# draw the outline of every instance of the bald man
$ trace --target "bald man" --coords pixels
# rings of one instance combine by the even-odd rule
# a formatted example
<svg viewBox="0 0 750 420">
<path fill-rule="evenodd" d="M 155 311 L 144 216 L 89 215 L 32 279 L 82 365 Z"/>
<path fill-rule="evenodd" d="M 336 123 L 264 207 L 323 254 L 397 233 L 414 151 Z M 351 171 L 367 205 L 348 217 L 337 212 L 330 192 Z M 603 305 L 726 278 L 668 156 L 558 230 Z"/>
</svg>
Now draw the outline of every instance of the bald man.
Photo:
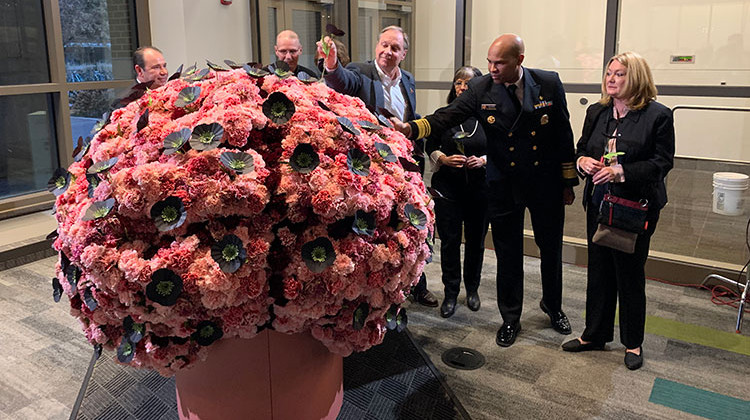
<svg viewBox="0 0 750 420">
<path fill-rule="evenodd" d="M 542 286 L 541 310 L 549 316 L 552 328 L 561 334 L 570 334 L 571 327 L 562 307 L 562 265 L 561 261 L 564 207 L 573 203 L 574 195 L 572 187 L 579 183 L 574 168 L 574 146 L 564 89 L 557 73 L 523 67 L 525 47 L 522 39 L 516 34 L 504 34 L 496 39 L 489 48 L 487 57 L 489 74 L 471 79 L 467 90 L 449 105 L 424 118 L 404 124 L 394 120 L 396 127 L 409 137 L 422 139 L 432 131 L 441 132 L 459 124 L 469 117 L 478 118 L 487 136 L 487 171 L 489 215 L 497 260 L 497 283 L 498 305 L 503 321 L 495 342 L 504 348 L 512 345 L 521 329 L 520 321 L 523 298 L 523 233 L 525 210 L 530 212 L 535 242 L 540 250 Z"/>
<path fill-rule="evenodd" d="M 294 31 L 288 30 L 283 30 L 277 36 L 274 48 L 277 59 L 287 63 L 292 73 L 296 76 L 298 76 L 300 72 L 304 72 L 313 77 L 319 78 L 320 74 L 315 70 L 303 66 L 298 64 L 299 57 L 301 56 L 303 50 L 298 36 Z"/>
</svg>

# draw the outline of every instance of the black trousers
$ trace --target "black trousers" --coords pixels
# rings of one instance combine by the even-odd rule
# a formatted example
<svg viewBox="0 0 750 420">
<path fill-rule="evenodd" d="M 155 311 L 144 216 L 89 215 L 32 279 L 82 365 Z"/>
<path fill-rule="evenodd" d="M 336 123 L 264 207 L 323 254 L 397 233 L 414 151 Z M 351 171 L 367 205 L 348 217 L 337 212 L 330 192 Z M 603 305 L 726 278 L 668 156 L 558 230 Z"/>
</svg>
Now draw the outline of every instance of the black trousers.
<svg viewBox="0 0 750 420">
<path fill-rule="evenodd" d="M 463 277 L 467 293 L 477 291 L 480 283 L 484 252 L 484 241 L 488 229 L 487 208 L 487 198 L 484 190 L 480 187 L 473 188 L 469 186 L 451 197 L 456 199 L 435 198 L 436 226 L 440 241 L 442 279 L 446 298 L 456 298 L 460 292 L 461 274 L 460 248 L 462 239 L 462 227 L 465 238 L 464 254 Z"/>
<path fill-rule="evenodd" d="M 540 250 L 542 287 L 543 293 L 542 299 L 549 310 L 556 311 L 561 310 L 562 290 L 562 239 L 564 219 L 564 206 L 561 193 L 549 195 L 549 199 L 544 202 L 529 203 L 525 206 L 519 206 L 509 211 L 498 211 L 493 209 L 493 203 L 490 201 L 490 220 L 497 261 L 497 294 L 499 311 L 505 323 L 519 323 L 522 310 L 524 281 L 523 262 L 523 231 L 525 208 L 529 209 L 535 241 Z"/>
<path fill-rule="evenodd" d="M 658 220 L 658 211 L 649 216 L 648 230 L 637 237 L 634 254 L 629 254 L 592 243 L 591 239 L 597 228 L 596 217 L 599 209 L 589 204 L 587 213 L 588 263 L 586 303 L 586 326 L 581 338 L 586 341 L 603 343 L 613 341 L 616 306 L 619 299 L 620 342 L 628 349 L 639 348 L 643 343 L 646 310 L 645 277 L 644 267 L 648 256 L 650 241 Z"/>
</svg>

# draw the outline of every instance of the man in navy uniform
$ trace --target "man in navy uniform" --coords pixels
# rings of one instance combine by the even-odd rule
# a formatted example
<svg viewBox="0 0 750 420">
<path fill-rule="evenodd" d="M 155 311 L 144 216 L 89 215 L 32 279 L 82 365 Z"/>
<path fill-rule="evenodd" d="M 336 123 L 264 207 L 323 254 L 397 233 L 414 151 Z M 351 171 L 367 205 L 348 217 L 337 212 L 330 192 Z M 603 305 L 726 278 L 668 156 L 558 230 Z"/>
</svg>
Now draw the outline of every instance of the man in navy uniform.
<svg viewBox="0 0 750 420">
<path fill-rule="evenodd" d="M 323 52 L 321 41 L 318 42 L 318 55 L 324 57 L 324 78 L 328 86 L 340 93 L 359 97 L 372 112 L 395 117 L 402 122 L 420 117 L 416 112 L 415 80 L 412 74 L 400 68 L 400 63 L 405 59 L 409 46 L 408 36 L 400 26 L 388 26 L 381 31 L 375 50 L 375 60 L 364 63 L 351 63 L 344 68 L 338 61 L 336 46 L 328 36 L 322 41 L 327 43 L 329 50 L 327 55 Z M 425 306 L 438 307 L 438 301 L 427 288 L 426 278 L 423 272 L 417 285 L 412 288 L 412 295 L 417 302 Z M 424 174 L 424 141 L 415 142 L 414 158 Z"/>
<path fill-rule="evenodd" d="M 517 34 L 504 34 L 495 40 L 487 52 L 489 74 L 471 79 L 467 90 L 447 107 L 438 110 L 432 115 L 406 124 L 393 122 L 407 137 L 420 138 L 427 136 L 433 130 L 440 132 L 458 124 L 471 116 L 476 117 L 482 124 L 487 137 L 487 171 L 489 214 L 497 259 L 497 288 L 499 309 L 504 322 L 496 335 L 496 343 L 504 348 L 513 344 L 521 328 L 520 320 L 523 298 L 523 231 L 525 208 L 530 212 L 535 241 L 540 250 L 543 295 L 539 306 L 550 318 L 552 327 L 561 334 L 570 334 L 571 326 L 561 307 L 562 293 L 562 240 L 565 205 L 571 205 L 574 199 L 573 186 L 578 184 L 574 166 L 574 144 L 563 87 L 557 73 L 522 67 L 524 56 L 524 43 Z"/>
</svg>

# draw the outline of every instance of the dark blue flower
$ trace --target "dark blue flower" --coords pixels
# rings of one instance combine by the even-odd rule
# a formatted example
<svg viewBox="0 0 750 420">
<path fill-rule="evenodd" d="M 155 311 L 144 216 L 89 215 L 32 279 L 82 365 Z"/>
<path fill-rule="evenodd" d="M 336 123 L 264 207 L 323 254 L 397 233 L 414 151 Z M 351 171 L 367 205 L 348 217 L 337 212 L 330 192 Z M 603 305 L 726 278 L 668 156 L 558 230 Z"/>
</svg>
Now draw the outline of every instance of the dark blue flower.
<svg viewBox="0 0 750 420">
<path fill-rule="evenodd" d="M 175 196 L 170 196 L 164 200 L 156 203 L 151 207 L 150 215 L 158 230 L 162 232 L 171 230 L 180 227 L 186 219 L 187 215 L 182 202 L 180 198 Z"/>
<path fill-rule="evenodd" d="M 425 213 L 420 210 L 416 208 L 411 204 L 406 204 L 404 212 L 408 221 L 415 227 L 420 230 L 426 229 L 426 224 L 427 218 Z"/>
<path fill-rule="evenodd" d="M 370 307 L 366 302 L 362 302 L 355 310 L 353 314 L 352 324 L 353 330 L 361 330 L 365 324 L 370 311 Z"/>
<path fill-rule="evenodd" d="M 87 209 L 86 212 L 82 218 L 85 221 L 89 221 L 103 218 L 107 216 L 110 212 L 113 207 L 115 202 L 115 198 L 110 198 L 106 200 L 93 202 Z"/>
<path fill-rule="evenodd" d="M 247 254 L 245 247 L 241 239 L 234 235 L 228 234 L 222 240 L 212 246 L 211 251 L 212 258 L 218 263 L 222 271 L 228 273 L 233 273 L 238 270 L 245 261 Z"/>
<path fill-rule="evenodd" d="M 349 132 L 355 136 L 359 136 L 361 134 L 360 132 L 347 117 L 339 116 L 337 119 L 339 123 L 345 131 Z"/>
<path fill-rule="evenodd" d="M 175 107 L 183 108 L 193 103 L 199 99 L 201 90 L 201 86 L 188 86 L 181 90 L 175 103 Z M 199 73 L 200 77 L 198 80 L 204 76 Z M 206 68 L 206 75 L 208 72 Z"/>
<path fill-rule="evenodd" d="M 105 172 L 115 165 L 119 158 L 115 157 L 104 161 L 100 161 L 93 164 L 88 168 L 87 173 L 90 174 L 96 174 Z"/>
<path fill-rule="evenodd" d="M 222 126 L 218 123 L 212 123 L 210 124 L 200 124 L 193 129 L 190 140 L 190 146 L 195 150 L 203 151 L 215 149 L 220 143 L 223 138 L 224 130 Z"/>
<path fill-rule="evenodd" d="M 328 238 L 323 237 L 319 237 L 314 240 L 306 243 L 301 248 L 302 258 L 308 268 L 314 273 L 319 273 L 323 271 L 334 263 L 336 256 L 332 243 Z"/>
<path fill-rule="evenodd" d="M 305 143 L 301 143 L 296 146 L 294 151 L 290 158 L 289 163 L 292 169 L 297 172 L 305 174 L 313 171 L 320 163 L 319 157 L 312 145 Z"/>
<path fill-rule="evenodd" d="M 281 125 L 286 123 L 289 121 L 296 111 L 294 103 L 283 93 L 277 91 L 268 96 L 268 97 L 263 104 L 262 108 L 264 115 L 277 125 Z"/>
<path fill-rule="evenodd" d="M 151 300 L 164 306 L 170 306 L 174 305 L 182 292 L 183 288 L 183 281 L 179 275 L 168 269 L 164 268 L 158 270 L 151 275 L 151 281 L 146 288 L 146 297 Z"/>
<path fill-rule="evenodd" d="M 201 321 L 197 326 L 195 331 L 190 337 L 197 342 L 200 346 L 206 346 L 210 345 L 223 336 L 223 331 L 220 326 L 215 323 L 211 321 Z"/>
<path fill-rule="evenodd" d="M 49 180 L 47 184 L 47 189 L 51 192 L 56 196 L 63 194 L 67 189 L 70 184 L 70 180 L 71 176 L 70 172 L 63 168 L 57 168 L 54 172 L 52 176 Z"/>
<path fill-rule="evenodd" d="M 240 175 L 249 173 L 254 170 L 254 160 L 251 154 L 243 152 L 223 152 L 220 156 L 220 163 L 227 168 Z"/>
<path fill-rule="evenodd" d="M 347 155 L 347 164 L 350 171 L 356 174 L 364 176 L 368 176 L 370 171 L 370 167 L 371 161 L 370 157 L 366 153 L 359 149 L 354 148 L 350 150 Z"/>
<path fill-rule="evenodd" d="M 375 221 L 375 212 L 366 212 L 362 210 L 357 210 L 355 213 L 354 220 L 352 226 L 352 230 L 356 233 L 362 235 L 373 236 L 376 226 Z"/>
<path fill-rule="evenodd" d="M 390 147 L 386 143 L 376 142 L 374 144 L 378 154 L 384 161 L 393 163 L 397 161 L 397 157 L 392 151 Z"/>
<path fill-rule="evenodd" d="M 165 138 L 163 142 L 164 149 L 164 155 L 170 155 L 181 151 L 183 147 L 191 138 L 192 132 L 189 128 L 185 128 L 171 133 Z"/>
<path fill-rule="evenodd" d="M 119 362 L 124 363 L 130 363 L 133 359 L 135 355 L 136 349 L 136 344 L 124 337 L 123 337 L 120 344 L 117 349 L 117 358 Z"/>
</svg>

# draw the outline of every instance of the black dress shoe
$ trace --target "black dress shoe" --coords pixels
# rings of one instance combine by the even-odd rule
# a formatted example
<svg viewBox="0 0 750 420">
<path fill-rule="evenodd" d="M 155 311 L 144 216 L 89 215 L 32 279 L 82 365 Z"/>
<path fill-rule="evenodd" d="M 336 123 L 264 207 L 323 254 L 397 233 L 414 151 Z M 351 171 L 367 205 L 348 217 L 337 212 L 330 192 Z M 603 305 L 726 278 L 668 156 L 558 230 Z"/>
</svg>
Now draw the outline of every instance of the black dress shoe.
<svg viewBox="0 0 750 420">
<path fill-rule="evenodd" d="M 502 347 L 508 347 L 512 345 L 515 341 L 517 336 L 521 329 L 520 323 L 516 322 L 517 323 L 504 323 L 498 331 L 496 337 L 496 344 Z"/>
<path fill-rule="evenodd" d="M 548 315 L 550 318 L 552 328 L 559 333 L 565 335 L 571 334 L 572 330 L 569 321 L 567 317 L 562 310 L 555 312 L 550 311 L 544 303 L 543 301 L 540 301 L 540 307 L 544 313 Z"/>
<path fill-rule="evenodd" d="M 578 338 L 563 343 L 562 346 L 562 350 L 569 352 L 579 352 L 595 350 L 604 350 L 606 344 L 602 343 L 590 342 L 585 344 L 581 342 Z"/>
<path fill-rule="evenodd" d="M 441 317 L 445 318 L 449 318 L 454 314 L 456 307 L 456 297 L 446 297 L 442 303 L 440 309 L 440 313 Z"/>
<path fill-rule="evenodd" d="M 624 363 L 629 370 L 636 370 L 643 366 L 643 350 L 641 347 L 641 351 L 639 355 L 631 352 L 626 352 L 624 359 Z"/>
<path fill-rule="evenodd" d="M 424 306 L 433 307 L 438 307 L 438 300 L 429 290 L 425 289 L 421 291 L 414 294 L 414 298 L 416 302 Z"/>
<path fill-rule="evenodd" d="M 466 302 L 467 306 L 470 310 L 475 311 L 475 312 L 479 310 L 481 305 L 481 302 L 477 292 L 470 292 L 472 293 L 467 293 L 467 298 Z"/>
</svg>

